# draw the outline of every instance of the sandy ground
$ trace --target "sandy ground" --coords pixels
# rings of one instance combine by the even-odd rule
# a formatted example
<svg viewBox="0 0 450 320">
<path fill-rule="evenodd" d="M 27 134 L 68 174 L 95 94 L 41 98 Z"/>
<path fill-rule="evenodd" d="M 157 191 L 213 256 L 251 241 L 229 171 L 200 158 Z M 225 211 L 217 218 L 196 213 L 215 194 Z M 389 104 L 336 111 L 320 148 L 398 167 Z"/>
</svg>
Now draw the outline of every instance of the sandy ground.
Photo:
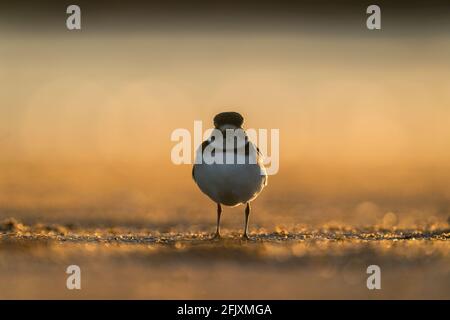
<svg viewBox="0 0 450 320">
<path fill-rule="evenodd" d="M 14 220 L 8 220 L 0 224 L 0 299 L 46 299 L 50 298 L 67 299 L 100 298 L 123 299 L 363 299 L 433 299 L 450 299 L 450 229 L 420 230 L 406 230 L 331 228 L 268 231 L 264 230 L 252 231 L 250 241 L 241 240 L 238 233 L 225 230 L 223 240 L 211 240 L 209 233 L 184 231 L 158 232 L 150 229 L 124 228 L 83 228 L 71 226 L 44 224 L 24 225 Z M 379 265 L 382 273 L 382 290 L 367 290 L 366 283 L 367 277 L 366 268 L 373 264 Z M 81 290 L 67 290 L 66 285 L 66 267 L 74 264 L 81 267 Z"/>
</svg>

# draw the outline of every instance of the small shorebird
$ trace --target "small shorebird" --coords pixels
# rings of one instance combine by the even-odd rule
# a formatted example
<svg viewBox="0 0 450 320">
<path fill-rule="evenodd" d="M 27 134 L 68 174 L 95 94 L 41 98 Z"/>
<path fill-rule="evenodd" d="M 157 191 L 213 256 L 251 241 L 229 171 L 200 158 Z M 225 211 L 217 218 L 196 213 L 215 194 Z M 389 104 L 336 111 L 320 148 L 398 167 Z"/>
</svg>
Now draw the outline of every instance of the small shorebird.
<svg viewBox="0 0 450 320">
<path fill-rule="evenodd" d="M 220 221 L 223 205 L 234 207 L 245 203 L 245 221 L 243 238 L 248 239 L 248 222 L 250 211 L 250 202 L 255 199 L 267 184 L 267 173 L 263 165 L 261 155 L 258 148 L 250 141 L 242 127 L 244 120 L 238 112 L 223 112 L 214 117 L 214 130 L 210 137 L 204 141 L 197 151 L 196 158 L 192 173 L 193 178 L 201 191 L 217 204 L 217 226 L 214 238 L 220 238 Z M 201 156 L 202 162 L 198 161 Z"/>
</svg>

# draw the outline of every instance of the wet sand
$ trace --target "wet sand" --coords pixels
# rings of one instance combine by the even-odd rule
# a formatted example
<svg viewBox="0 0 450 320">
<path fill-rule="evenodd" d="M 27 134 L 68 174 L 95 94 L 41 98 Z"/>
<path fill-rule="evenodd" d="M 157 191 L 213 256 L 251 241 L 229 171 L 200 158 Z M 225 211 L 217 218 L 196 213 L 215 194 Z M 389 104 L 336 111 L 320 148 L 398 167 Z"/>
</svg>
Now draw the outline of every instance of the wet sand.
<svg viewBox="0 0 450 320">
<path fill-rule="evenodd" d="M 249 241 L 242 240 L 237 232 L 225 230 L 222 240 L 210 240 L 211 233 L 182 231 L 160 232 L 155 230 L 139 228 L 87 228 L 50 224 L 24 225 L 11 219 L 0 224 L 0 299 L 93 299 L 295 299 L 433 299 L 450 299 L 450 229 L 421 230 L 329 228 L 304 228 L 299 230 L 253 231 Z M 81 290 L 67 290 L 65 269 L 72 263 L 81 267 Z M 382 290 L 368 290 L 366 284 L 367 277 L 366 268 L 373 264 L 380 266 L 382 275 Z"/>
</svg>

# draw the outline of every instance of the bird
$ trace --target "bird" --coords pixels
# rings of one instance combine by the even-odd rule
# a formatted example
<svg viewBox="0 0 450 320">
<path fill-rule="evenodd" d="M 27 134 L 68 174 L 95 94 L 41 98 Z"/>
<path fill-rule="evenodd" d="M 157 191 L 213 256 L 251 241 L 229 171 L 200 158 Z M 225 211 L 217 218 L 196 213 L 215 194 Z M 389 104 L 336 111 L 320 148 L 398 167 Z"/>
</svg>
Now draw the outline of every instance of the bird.
<svg viewBox="0 0 450 320">
<path fill-rule="evenodd" d="M 242 115 L 237 112 L 221 112 L 213 118 L 214 128 L 210 136 L 198 147 L 192 171 L 193 179 L 201 191 L 217 204 L 217 218 L 216 231 L 212 239 L 221 239 L 220 222 L 222 211 L 222 205 L 232 207 L 245 205 L 245 220 L 242 238 L 248 240 L 248 223 L 251 210 L 250 202 L 254 200 L 268 183 L 268 175 L 263 163 L 263 157 L 257 146 L 250 141 L 243 127 L 244 119 Z"/>
</svg>

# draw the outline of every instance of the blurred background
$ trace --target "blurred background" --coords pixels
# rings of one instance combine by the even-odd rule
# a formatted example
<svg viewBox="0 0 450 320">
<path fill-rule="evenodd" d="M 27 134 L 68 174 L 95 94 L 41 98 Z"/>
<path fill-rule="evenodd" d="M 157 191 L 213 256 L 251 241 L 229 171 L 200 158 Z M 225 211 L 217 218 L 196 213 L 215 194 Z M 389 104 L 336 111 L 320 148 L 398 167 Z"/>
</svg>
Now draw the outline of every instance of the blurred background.
<svg viewBox="0 0 450 320">
<path fill-rule="evenodd" d="M 75 1 L 81 8 L 81 31 L 66 30 L 68 1 L 0 1 L 0 299 L 93 299 L 97 298 L 144 299 L 448 299 L 450 295 L 449 219 L 450 215 L 450 9 L 447 1 L 376 1 L 381 8 L 381 30 L 370 31 L 366 27 L 368 1 L 197 1 Z M 225 208 L 222 222 L 225 240 L 208 241 L 215 226 L 215 205 L 201 193 L 191 178 L 191 166 L 171 163 L 171 132 L 182 127 L 193 132 L 194 120 L 202 120 L 204 129 L 211 127 L 215 113 L 232 110 L 244 114 L 246 128 L 280 129 L 280 169 L 253 205 L 250 226 L 251 242 L 240 241 L 244 208 Z M 67 266 L 74 264 L 82 269 L 82 290 L 66 290 Z M 366 268 L 374 263 L 382 269 L 382 290 L 368 290 Z"/>
<path fill-rule="evenodd" d="M 179 1 L 158 2 L 78 1 L 82 15 L 82 31 L 68 31 L 65 26 L 67 2 L 45 1 L 39 2 L 20 1 L 13 3 L 0 3 L 0 217 L 14 217 L 28 223 L 40 221 L 89 225 L 133 225 L 166 228 L 215 221 L 215 206 L 198 189 L 191 178 L 191 166 L 172 164 L 170 134 L 177 128 L 193 129 L 193 120 L 201 120 L 211 128 L 214 114 L 226 110 L 234 110 L 244 114 L 247 128 L 280 129 L 280 171 L 269 178 L 269 185 L 254 204 L 253 224 L 263 227 L 298 224 L 403 227 L 437 227 L 446 225 L 450 214 L 450 33 L 449 6 L 443 1 L 381 1 L 382 31 L 369 31 L 365 24 L 367 3 L 356 1 L 301 1 L 296 3 L 246 2 L 217 3 L 202 1 L 194 5 Z M 241 225 L 243 208 L 226 209 L 225 226 Z"/>
</svg>

